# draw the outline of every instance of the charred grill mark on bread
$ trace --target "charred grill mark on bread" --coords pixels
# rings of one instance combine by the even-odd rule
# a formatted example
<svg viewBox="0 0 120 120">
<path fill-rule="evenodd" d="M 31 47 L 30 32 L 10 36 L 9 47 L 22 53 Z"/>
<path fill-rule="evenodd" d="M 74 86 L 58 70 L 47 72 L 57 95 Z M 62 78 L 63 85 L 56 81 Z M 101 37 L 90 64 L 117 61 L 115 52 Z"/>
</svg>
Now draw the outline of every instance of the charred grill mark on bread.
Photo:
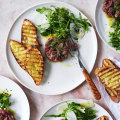
<svg viewBox="0 0 120 120">
<path fill-rule="evenodd" d="M 22 41 L 21 41 L 25 48 L 26 47 L 27 48 L 31 46 L 31 45 L 40 46 L 40 45 L 37 38 L 37 32 L 35 27 L 32 22 L 26 19 L 24 19 L 22 26 Z"/>
<path fill-rule="evenodd" d="M 37 86 L 40 85 L 43 77 L 43 64 L 44 66 L 43 58 L 41 53 L 38 49 L 34 47 L 30 47 L 27 52 L 26 55 L 26 70 L 33 79 L 35 83 Z"/>
<path fill-rule="evenodd" d="M 25 69 L 25 64 L 26 54 L 26 50 L 24 46 L 20 43 L 16 41 L 12 40 L 10 40 L 9 43 L 10 48 L 16 60 L 22 69 Z"/>
</svg>

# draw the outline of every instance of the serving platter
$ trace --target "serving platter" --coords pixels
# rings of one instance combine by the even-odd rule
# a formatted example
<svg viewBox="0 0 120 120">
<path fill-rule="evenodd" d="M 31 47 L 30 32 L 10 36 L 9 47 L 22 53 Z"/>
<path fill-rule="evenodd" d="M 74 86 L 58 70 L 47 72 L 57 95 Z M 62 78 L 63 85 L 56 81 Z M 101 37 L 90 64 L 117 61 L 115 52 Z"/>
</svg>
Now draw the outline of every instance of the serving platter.
<svg viewBox="0 0 120 120">
<path fill-rule="evenodd" d="M 110 27 L 109 22 L 109 20 L 105 14 L 102 9 L 104 0 L 98 0 L 96 7 L 95 14 L 95 23 L 97 31 L 101 39 L 102 39 L 105 44 L 106 44 L 115 51 L 118 52 L 120 52 L 119 50 L 117 50 L 109 44 L 107 43 L 110 41 L 109 34 L 108 35 Z"/>
<path fill-rule="evenodd" d="M 9 40 L 12 39 L 21 42 L 21 31 L 22 23 L 25 18 L 30 20 L 31 21 L 35 24 L 37 24 L 37 22 L 35 19 L 38 13 L 36 11 L 37 8 L 48 7 L 52 6 L 50 5 L 56 6 L 63 7 L 68 9 L 75 14 L 76 17 L 78 17 L 80 11 L 74 7 L 66 3 L 60 2 L 48 2 L 50 3 L 46 3 L 40 4 L 30 8 L 24 12 L 17 18 L 12 26 L 8 35 L 6 46 L 6 55 L 9 67 L 15 76 L 18 81 L 28 88 L 36 92 L 47 95 L 55 95 L 62 94 L 74 89 L 75 88 L 81 84 L 85 79 L 79 66 L 77 59 L 74 57 L 70 57 L 64 61 L 63 62 L 53 63 L 47 60 L 48 59 L 45 60 L 44 73 L 42 84 L 40 86 L 36 86 L 34 83 L 34 82 L 30 76 L 23 70 L 20 67 L 13 56 L 10 50 L 9 45 Z M 97 51 L 97 41 L 94 29 L 95 28 L 91 27 L 89 32 L 85 34 L 84 38 L 78 41 L 78 45 L 79 47 L 81 60 L 82 60 L 84 65 L 88 71 L 90 73 L 94 65 L 96 59 Z M 42 46 L 44 50 L 44 45 L 47 40 L 46 38 L 40 36 L 39 32 L 38 31 L 39 41 L 42 45 Z M 82 18 L 86 18 L 86 16 L 82 14 Z"/>
<path fill-rule="evenodd" d="M 11 109 L 15 112 L 14 116 L 16 120 L 29 120 L 30 114 L 30 110 L 28 100 L 24 92 L 16 83 L 9 79 L 5 77 L 1 76 L 0 77 L 0 89 L 1 91 L 6 90 L 11 94 L 11 95 L 10 99 L 15 102 L 10 106 L 10 110 Z"/>
<path fill-rule="evenodd" d="M 60 118 L 48 117 L 44 117 L 44 115 L 49 115 L 53 114 L 51 115 L 55 114 L 54 115 L 58 114 L 57 107 L 60 105 L 65 103 L 66 101 L 62 101 L 64 102 L 61 102 L 55 105 L 48 110 L 47 109 L 47 113 L 46 111 L 40 119 L 41 120 L 60 120 Z M 99 105 L 95 103 L 95 105 L 92 109 L 96 110 L 97 111 L 96 116 L 97 116 L 95 120 L 99 117 L 105 115 L 107 116 L 109 120 L 113 120 L 109 113 L 102 107 Z M 87 100 L 81 99 L 73 99 L 71 100 L 67 100 L 68 103 L 69 102 L 74 102 L 79 103 Z"/>
</svg>

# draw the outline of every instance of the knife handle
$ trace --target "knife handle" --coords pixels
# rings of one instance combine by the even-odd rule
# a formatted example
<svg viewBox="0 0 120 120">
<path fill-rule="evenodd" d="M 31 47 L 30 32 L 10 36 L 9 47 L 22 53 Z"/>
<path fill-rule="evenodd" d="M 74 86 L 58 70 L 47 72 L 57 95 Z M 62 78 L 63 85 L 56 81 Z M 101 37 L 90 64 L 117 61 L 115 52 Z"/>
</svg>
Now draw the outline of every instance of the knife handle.
<svg viewBox="0 0 120 120">
<path fill-rule="evenodd" d="M 85 68 L 83 71 L 83 73 L 85 78 L 92 92 L 95 99 L 98 100 L 102 97 L 101 96 L 99 92 L 91 78 L 89 74 Z"/>
</svg>

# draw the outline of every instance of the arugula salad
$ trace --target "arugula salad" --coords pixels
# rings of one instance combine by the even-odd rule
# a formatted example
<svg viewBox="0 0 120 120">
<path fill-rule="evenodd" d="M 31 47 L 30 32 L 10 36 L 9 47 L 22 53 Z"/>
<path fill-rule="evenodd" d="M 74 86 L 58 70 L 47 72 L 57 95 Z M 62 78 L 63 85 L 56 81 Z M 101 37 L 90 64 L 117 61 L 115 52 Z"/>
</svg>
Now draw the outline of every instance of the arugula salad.
<svg viewBox="0 0 120 120">
<path fill-rule="evenodd" d="M 117 49 L 115 50 L 120 50 L 120 18 L 115 18 L 117 19 L 113 20 L 113 22 L 111 26 L 112 30 L 113 31 L 109 32 L 110 42 L 108 43 Z"/>
<path fill-rule="evenodd" d="M 40 9 L 39 8 L 35 10 L 41 14 L 44 14 L 47 18 L 48 20 L 49 21 L 41 25 L 36 25 L 36 28 L 41 31 L 40 32 L 42 36 L 47 36 L 55 34 L 59 39 L 66 39 L 71 37 L 77 40 L 80 38 L 82 38 L 84 35 L 86 30 L 87 32 L 89 31 L 89 27 L 91 27 L 91 25 L 88 21 L 88 19 L 82 18 L 81 13 L 79 13 L 79 17 L 77 19 L 74 14 L 69 11 L 69 10 L 62 7 L 59 7 L 51 6 L 51 8 L 48 8 L 44 7 Z"/>
<path fill-rule="evenodd" d="M 82 104 L 83 103 L 70 102 L 66 102 L 64 105 L 64 103 L 57 108 L 59 114 L 55 115 L 54 114 L 52 115 L 44 115 L 44 117 L 60 117 L 61 119 L 62 120 L 94 120 L 92 119 L 96 118 L 96 110 L 94 110 L 90 107 L 94 107 L 94 103 L 90 100 L 86 101 L 86 102 Z"/>
</svg>

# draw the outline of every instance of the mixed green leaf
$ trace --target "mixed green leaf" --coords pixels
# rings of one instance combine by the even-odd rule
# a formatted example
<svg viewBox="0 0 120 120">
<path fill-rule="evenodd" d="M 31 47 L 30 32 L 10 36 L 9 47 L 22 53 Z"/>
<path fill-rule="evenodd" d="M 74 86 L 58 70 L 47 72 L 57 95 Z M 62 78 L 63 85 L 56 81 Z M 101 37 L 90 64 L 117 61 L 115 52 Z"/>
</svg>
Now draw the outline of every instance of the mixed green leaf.
<svg viewBox="0 0 120 120">
<path fill-rule="evenodd" d="M 45 24 L 49 24 L 49 27 L 47 28 L 45 28 L 40 25 L 36 25 L 37 29 L 39 29 L 41 31 L 41 35 L 46 36 L 54 34 L 57 35 L 58 38 L 64 38 L 64 39 L 72 37 L 72 32 L 70 31 L 74 31 L 75 33 L 79 33 L 81 28 L 83 28 L 85 32 L 86 31 L 88 32 L 91 25 L 88 21 L 88 19 L 82 18 L 81 14 L 79 12 L 79 16 L 77 19 L 73 13 L 69 12 L 69 10 L 64 8 L 57 7 L 53 7 L 54 9 L 55 10 L 48 8 L 44 7 L 40 9 L 37 9 L 35 10 L 41 14 L 45 14 L 48 20 L 48 23 Z M 70 28 L 70 25 L 71 23 L 74 24 L 74 27 L 71 27 L 75 30 L 71 30 Z M 78 39 L 77 37 L 76 39 Z"/>
<path fill-rule="evenodd" d="M 11 104 L 10 99 L 11 94 L 10 94 L 6 91 L 2 91 L 4 92 L 0 93 L 0 109 L 5 110 L 7 110 L 8 111 Z"/>
<path fill-rule="evenodd" d="M 120 18 L 116 18 L 113 23 L 111 27 L 113 30 L 113 32 L 109 32 L 110 42 L 108 43 L 117 49 L 115 50 L 120 50 Z"/>
<path fill-rule="evenodd" d="M 43 117 L 64 117 L 65 119 L 66 120 L 67 120 L 67 114 L 69 111 L 73 111 L 75 114 L 77 118 L 77 120 L 92 120 L 97 117 L 96 116 L 95 113 L 96 115 L 96 111 L 90 108 L 88 108 L 84 107 L 77 103 L 73 102 L 70 103 L 67 103 L 68 107 L 65 109 L 64 110 L 61 114 L 57 115 L 46 115 Z"/>
</svg>

